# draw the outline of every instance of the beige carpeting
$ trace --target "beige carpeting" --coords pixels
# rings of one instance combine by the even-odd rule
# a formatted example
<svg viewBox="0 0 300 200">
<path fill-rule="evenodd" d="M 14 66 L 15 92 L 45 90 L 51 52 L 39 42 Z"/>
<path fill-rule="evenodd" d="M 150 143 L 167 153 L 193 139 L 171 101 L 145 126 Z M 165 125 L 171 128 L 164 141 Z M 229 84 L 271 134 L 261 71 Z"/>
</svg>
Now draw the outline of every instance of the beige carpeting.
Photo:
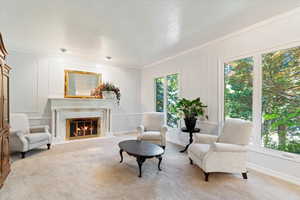
<svg viewBox="0 0 300 200">
<path fill-rule="evenodd" d="M 120 164 L 118 142 L 133 137 L 129 136 L 121 137 L 89 140 L 58 145 L 54 146 L 50 151 L 44 150 L 38 150 L 30 153 L 26 159 L 14 158 L 12 165 L 12 171 L 0 193 L 0 200 L 104 200 L 108 199 L 133 200 L 163 199 L 178 200 L 190 200 L 194 199 L 213 200 L 251 200 L 249 199 L 272 200 L 280 199 L 293 200 L 300 199 L 300 187 L 250 170 L 248 180 L 243 180 L 240 174 L 233 175 L 231 174 L 215 173 L 211 175 L 208 183 L 204 182 L 202 172 L 198 167 L 190 165 L 186 154 L 179 153 L 180 147 L 168 143 L 166 152 L 163 158 L 162 167 L 162 171 L 157 171 L 157 159 L 146 160 L 143 166 L 143 178 L 137 178 L 138 168 L 135 159 L 124 153 L 124 162 Z"/>
</svg>

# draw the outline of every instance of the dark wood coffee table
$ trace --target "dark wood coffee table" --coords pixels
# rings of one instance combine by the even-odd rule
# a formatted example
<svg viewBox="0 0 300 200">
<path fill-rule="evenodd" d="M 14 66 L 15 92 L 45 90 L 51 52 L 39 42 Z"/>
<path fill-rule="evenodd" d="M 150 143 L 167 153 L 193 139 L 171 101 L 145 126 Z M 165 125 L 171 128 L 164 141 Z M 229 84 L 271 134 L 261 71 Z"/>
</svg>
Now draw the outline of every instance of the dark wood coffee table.
<svg viewBox="0 0 300 200">
<path fill-rule="evenodd" d="M 142 175 L 142 165 L 146 159 L 152 158 L 154 157 L 158 159 L 159 161 L 158 165 L 158 169 L 161 170 L 160 166 L 162 159 L 162 154 L 164 153 L 164 149 L 158 145 L 150 143 L 150 142 L 135 140 L 127 140 L 119 143 L 121 160 L 120 163 L 124 162 L 123 161 L 123 151 L 125 151 L 128 155 L 136 157 L 136 160 L 138 164 L 139 168 L 139 177 L 143 176 Z"/>
</svg>

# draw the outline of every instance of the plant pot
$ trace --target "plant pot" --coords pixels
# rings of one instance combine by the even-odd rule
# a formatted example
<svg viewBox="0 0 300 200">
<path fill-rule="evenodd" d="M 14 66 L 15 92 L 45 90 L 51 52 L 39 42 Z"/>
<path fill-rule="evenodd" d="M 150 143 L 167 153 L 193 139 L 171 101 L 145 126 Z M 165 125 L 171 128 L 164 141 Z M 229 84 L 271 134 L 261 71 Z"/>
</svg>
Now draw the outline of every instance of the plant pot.
<svg viewBox="0 0 300 200">
<path fill-rule="evenodd" d="M 186 127 L 186 128 L 189 132 L 194 130 L 194 129 L 196 125 L 197 118 L 193 117 L 189 117 L 191 118 L 186 118 L 184 119 Z"/>
<path fill-rule="evenodd" d="M 104 99 L 116 99 L 116 96 L 115 92 L 111 91 L 102 91 L 103 100 Z"/>
</svg>

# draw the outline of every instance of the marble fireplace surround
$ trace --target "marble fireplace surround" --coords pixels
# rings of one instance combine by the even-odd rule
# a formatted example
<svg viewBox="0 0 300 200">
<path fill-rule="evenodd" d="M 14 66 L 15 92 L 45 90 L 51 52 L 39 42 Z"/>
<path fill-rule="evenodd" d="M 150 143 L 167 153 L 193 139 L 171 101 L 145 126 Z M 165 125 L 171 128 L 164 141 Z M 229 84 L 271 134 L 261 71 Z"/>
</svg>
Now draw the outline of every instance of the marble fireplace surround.
<svg viewBox="0 0 300 200">
<path fill-rule="evenodd" d="M 111 111 L 115 108 L 116 104 L 115 100 L 101 99 L 91 99 L 69 98 L 49 98 L 50 103 L 51 107 L 51 114 L 52 112 L 51 120 L 52 138 L 54 143 L 61 143 L 66 141 L 66 119 L 79 118 L 88 118 L 92 117 L 95 118 L 99 118 L 101 125 L 99 130 L 100 132 L 100 136 L 109 136 L 111 133 Z"/>
</svg>

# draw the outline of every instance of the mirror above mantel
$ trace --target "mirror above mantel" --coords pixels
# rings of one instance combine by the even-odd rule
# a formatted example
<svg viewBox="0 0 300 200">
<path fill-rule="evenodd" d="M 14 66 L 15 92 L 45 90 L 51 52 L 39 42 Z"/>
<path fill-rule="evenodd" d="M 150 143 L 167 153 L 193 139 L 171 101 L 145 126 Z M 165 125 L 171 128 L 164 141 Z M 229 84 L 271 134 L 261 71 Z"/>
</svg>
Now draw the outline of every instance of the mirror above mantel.
<svg viewBox="0 0 300 200">
<path fill-rule="evenodd" d="M 64 97 L 67 98 L 98 98 L 100 97 L 91 95 L 93 89 L 94 89 L 99 86 L 102 82 L 102 75 L 98 73 L 90 72 L 78 71 L 70 70 L 66 70 L 64 71 L 65 75 L 65 92 Z"/>
</svg>

